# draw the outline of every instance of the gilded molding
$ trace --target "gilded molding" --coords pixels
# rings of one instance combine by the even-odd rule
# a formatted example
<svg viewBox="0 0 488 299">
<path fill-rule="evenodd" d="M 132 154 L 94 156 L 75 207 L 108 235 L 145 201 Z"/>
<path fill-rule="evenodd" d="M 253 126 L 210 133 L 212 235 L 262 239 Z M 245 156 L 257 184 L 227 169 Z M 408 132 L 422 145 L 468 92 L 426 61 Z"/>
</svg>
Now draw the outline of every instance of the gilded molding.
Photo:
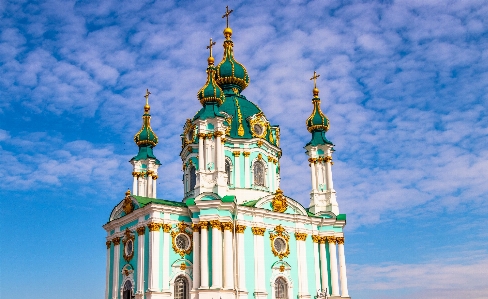
<svg viewBox="0 0 488 299">
<path fill-rule="evenodd" d="M 319 243 L 321 244 L 325 244 L 327 240 L 327 237 L 323 236 L 319 237 Z"/>
<path fill-rule="evenodd" d="M 200 228 L 201 229 L 203 229 L 208 230 L 209 222 L 207 221 L 201 221 L 199 222 Z"/>
<path fill-rule="evenodd" d="M 319 242 L 321 238 L 321 237 L 317 235 L 313 235 L 311 236 L 312 238 L 313 243 L 319 243 Z"/>
<path fill-rule="evenodd" d="M 118 246 L 120 244 L 121 238 L 122 237 L 115 237 L 116 238 L 112 239 L 113 244 L 114 242 L 114 246 Z"/>
<path fill-rule="evenodd" d="M 180 266 L 180 269 L 184 271 L 185 269 L 186 271 L 187 266 L 185 262 L 182 262 Z"/>
<path fill-rule="evenodd" d="M 211 224 L 209 225 L 213 228 L 216 228 L 220 230 L 222 230 L 221 222 L 218 220 L 212 220 L 208 222 Z"/>
<path fill-rule="evenodd" d="M 295 232 L 295 237 L 297 241 L 305 241 L 307 237 L 307 235 L 308 234 L 304 233 Z"/>
<path fill-rule="evenodd" d="M 221 224 L 222 230 L 226 230 L 231 231 L 233 230 L 233 226 L 232 222 L 222 222 Z"/>
<path fill-rule="evenodd" d="M 220 136 L 224 135 L 224 133 L 220 131 L 215 131 L 214 134 L 215 137 L 220 137 Z"/>
<path fill-rule="evenodd" d="M 288 206 L 288 205 L 285 195 L 284 197 L 283 192 L 282 190 L 278 188 L 272 201 L 271 204 L 272 207 L 274 212 L 279 212 L 281 213 L 285 212 Z"/>
<path fill-rule="evenodd" d="M 336 242 L 336 238 L 333 236 L 327 236 L 326 238 L 328 243 L 331 244 L 335 244 Z"/>
<path fill-rule="evenodd" d="M 343 246 L 344 242 L 344 237 L 337 237 L 336 240 L 338 244 L 342 244 Z"/>
<path fill-rule="evenodd" d="M 245 157 L 249 157 L 250 156 L 250 152 L 243 152 L 243 156 Z"/>
<path fill-rule="evenodd" d="M 277 227 L 276 225 L 274 232 L 270 232 L 271 252 L 281 260 L 285 257 L 286 257 L 290 254 L 289 241 L 289 235 L 284 228 L 280 225 L 278 225 Z M 275 239 L 278 239 L 276 238 L 280 238 L 286 243 L 286 247 L 284 250 L 278 251 L 275 247 Z"/>
<path fill-rule="evenodd" d="M 246 226 L 244 225 L 237 224 L 236 227 L 236 233 L 244 233 L 244 232 L 246 228 Z"/>
<path fill-rule="evenodd" d="M 201 224 L 199 223 L 193 223 L 192 225 L 192 229 L 194 233 L 196 232 L 200 232 L 200 228 Z"/>
<path fill-rule="evenodd" d="M 144 235 L 145 233 L 145 227 L 143 226 L 141 226 L 136 229 L 138 235 L 141 236 L 139 235 Z"/>
<path fill-rule="evenodd" d="M 254 235 L 257 235 L 264 236 L 264 234 L 266 230 L 266 228 L 256 227 L 252 227 L 251 229 Z"/>
<path fill-rule="evenodd" d="M 125 231 L 125 236 L 122 240 L 124 246 L 123 255 L 124 260 L 128 262 L 133 258 L 134 254 L 134 241 L 135 237 L 127 227 Z M 127 254 L 126 246 L 130 240 L 132 244 L 132 249 L 130 253 L 131 254 Z"/>
<path fill-rule="evenodd" d="M 183 258 L 185 254 L 187 255 L 191 253 L 192 252 L 193 240 L 192 234 L 191 234 L 187 231 L 188 225 L 182 221 L 176 225 L 176 230 L 171 231 L 172 243 L 173 250 Z M 187 238 L 189 243 L 187 248 L 179 248 L 176 243 L 176 238 L 182 234 Z M 170 224 L 169 227 L 171 228 Z"/>
<path fill-rule="evenodd" d="M 259 159 L 257 160 L 262 160 L 262 155 L 260 152 L 257 157 Z"/>
<path fill-rule="evenodd" d="M 241 152 L 239 151 L 233 151 L 232 153 L 234 157 L 236 157 L 240 156 Z"/>
<path fill-rule="evenodd" d="M 258 147 L 261 147 L 263 145 L 263 141 L 262 140 L 258 140 L 257 143 Z"/>
<path fill-rule="evenodd" d="M 131 194 L 130 190 L 127 190 L 125 194 L 126 195 L 124 199 L 123 208 L 124 211 L 126 215 L 129 214 L 134 211 L 134 206 L 132 202 L 131 195 Z"/>
<path fill-rule="evenodd" d="M 153 223 L 155 222 L 147 224 L 147 228 L 148 227 L 150 232 L 159 231 L 161 227 L 161 224 L 159 223 Z"/>
<path fill-rule="evenodd" d="M 171 231 L 172 225 L 170 224 L 163 224 L 162 226 L 163 230 L 165 233 L 169 233 Z"/>
<path fill-rule="evenodd" d="M 111 241 L 106 241 L 106 245 L 107 249 L 110 249 L 111 245 Z"/>
</svg>

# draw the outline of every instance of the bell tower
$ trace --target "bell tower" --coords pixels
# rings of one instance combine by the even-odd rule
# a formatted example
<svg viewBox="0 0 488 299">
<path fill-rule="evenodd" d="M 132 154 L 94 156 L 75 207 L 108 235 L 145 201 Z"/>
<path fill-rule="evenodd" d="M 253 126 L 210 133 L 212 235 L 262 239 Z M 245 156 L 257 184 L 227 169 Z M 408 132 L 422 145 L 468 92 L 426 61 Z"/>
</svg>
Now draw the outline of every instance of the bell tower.
<svg viewBox="0 0 488 299">
<path fill-rule="evenodd" d="M 312 101 L 313 107 L 312 113 L 306 122 L 307 128 L 312 135 L 311 141 L 306 144 L 305 149 L 308 156 L 311 170 L 312 189 L 310 194 L 311 198 L 310 207 L 310 212 L 317 215 L 325 211 L 329 211 L 337 215 L 339 214 L 339 209 L 336 197 L 336 192 L 333 187 L 332 172 L 332 153 L 334 152 L 333 143 L 326 138 L 325 134 L 329 128 L 329 119 L 322 113 L 320 105 L 319 90 L 316 85 L 316 81 L 319 76 L 314 70 L 314 76 L 310 79 L 314 81 L 313 97 Z"/>
</svg>

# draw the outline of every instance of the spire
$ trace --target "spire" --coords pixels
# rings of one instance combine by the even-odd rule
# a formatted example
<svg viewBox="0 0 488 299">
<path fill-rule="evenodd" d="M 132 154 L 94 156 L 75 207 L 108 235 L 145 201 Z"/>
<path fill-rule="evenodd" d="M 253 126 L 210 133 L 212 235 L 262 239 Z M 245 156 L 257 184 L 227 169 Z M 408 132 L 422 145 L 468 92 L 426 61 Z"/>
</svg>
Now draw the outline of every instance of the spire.
<svg viewBox="0 0 488 299">
<path fill-rule="evenodd" d="M 314 71 L 314 76 L 309 79 L 314 81 L 313 96 L 312 103 L 314 107 L 312 113 L 307 120 L 306 123 L 308 131 L 312 133 L 312 140 L 306 145 L 311 145 L 315 146 L 321 144 L 333 144 L 325 136 L 325 132 L 327 132 L 329 128 L 329 121 L 327 117 L 322 113 L 320 106 L 319 89 L 317 88 L 316 79 L 321 76 Z"/>
<path fill-rule="evenodd" d="M 210 103 L 215 104 L 215 103 L 220 106 L 223 102 L 225 98 L 222 89 L 217 85 L 215 81 L 215 77 L 216 69 L 214 65 L 214 59 L 212 56 L 212 48 L 216 43 L 212 41 L 212 38 L 210 38 L 210 44 L 206 47 L 211 51 L 208 60 L 207 58 L 208 64 L 207 71 L 207 80 L 205 84 L 199 91 L 197 94 L 197 96 L 203 106 Z"/>
<path fill-rule="evenodd" d="M 152 149 L 157 145 L 158 141 L 158 137 L 151 128 L 150 123 L 151 115 L 149 114 L 150 106 L 148 101 L 150 93 L 147 88 L 145 96 L 146 102 L 144 108 L 143 121 L 142 128 L 135 134 L 134 138 L 134 142 L 138 145 L 139 149 L 139 153 L 131 160 L 140 160 L 150 158 L 155 159 L 159 165 L 159 162 L 154 155 Z"/>
<path fill-rule="evenodd" d="M 235 87 L 240 92 L 245 89 L 248 85 L 250 80 L 246 69 L 243 65 L 236 61 L 233 54 L 233 43 L 231 39 L 232 35 L 232 30 L 229 26 L 229 17 L 233 10 L 229 10 L 227 5 L 226 11 L 222 18 L 227 18 L 226 22 L 227 26 L 223 32 L 225 39 L 223 44 L 224 50 L 223 60 L 219 63 L 216 69 L 217 70 L 216 75 L 217 84 L 225 90 L 233 90 Z"/>
</svg>

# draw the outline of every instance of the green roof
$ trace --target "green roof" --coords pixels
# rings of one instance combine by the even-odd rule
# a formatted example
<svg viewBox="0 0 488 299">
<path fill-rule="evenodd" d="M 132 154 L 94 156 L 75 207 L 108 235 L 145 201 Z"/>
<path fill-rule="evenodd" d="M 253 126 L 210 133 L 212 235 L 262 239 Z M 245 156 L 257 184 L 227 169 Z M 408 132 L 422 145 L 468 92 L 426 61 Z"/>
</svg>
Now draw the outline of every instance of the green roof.
<svg viewBox="0 0 488 299">
<path fill-rule="evenodd" d="M 306 145 L 306 146 L 310 145 L 314 146 L 328 144 L 333 145 L 333 143 L 327 139 L 325 135 L 325 131 L 321 130 L 314 130 L 312 133 L 312 139 Z"/>
<path fill-rule="evenodd" d="M 136 199 L 138 203 L 141 208 L 151 203 L 159 204 L 163 205 L 179 207 L 186 207 L 186 204 L 182 202 L 177 202 L 168 200 L 151 198 L 141 196 L 137 196 L 133 195 L 131 196 Z"/>
<path fill-rule="evenodd" d="M 344 220 L 345 222 L 346 218 L 346 214 L 341 214 L 337 215 L 336 219 L 339 220 Z"/>
<path fill-rule="evenodd" d="M 161 165 L 160 161 L 157 159 L 153 153 L 153 148 L 150 146 L 141 146 L 140 145 L 138 154 L 131 159 L 131 161 L 135 161 L 144 160 L 151 158 L 151 159 L 155 159 L 155 164 L 160 165 Z"/>
<path fill-rule="evenodd" d="M 246 202 L 240 205 L 243 205 L 241 206 L 251 207 L 255 207 L 256 203 L 260 200 L 258 199 L 259 200 L 254 200 Z"/>
</svg>

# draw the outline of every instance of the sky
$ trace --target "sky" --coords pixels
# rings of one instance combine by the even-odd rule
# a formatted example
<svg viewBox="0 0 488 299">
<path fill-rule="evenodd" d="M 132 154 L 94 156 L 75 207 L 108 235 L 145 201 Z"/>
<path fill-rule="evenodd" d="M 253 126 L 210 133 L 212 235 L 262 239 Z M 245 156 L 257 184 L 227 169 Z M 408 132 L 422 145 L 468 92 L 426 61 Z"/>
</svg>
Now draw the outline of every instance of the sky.
<svg viewBox="0 0 488 299">
<path fill-rule="evenodd" d="M 312 111 L 312 73 L 317 70 L 322 108 L 331 123 L 327 136 L 335 145 L 333 176 L 340 212 L 347 214 L 345 250 L 350 294 L 354 299 L 385 298 L 488 298 L 488 102 L 488 2 L 467 0 L 369 1 L 134 1 L 119 0 L 93 1 L 4 1 L 0 1 L 0 225 L 4 235 L 0 244 L 0 298 L 103 298 L 105 283 L 105 224 L 113 207 L 122 200 L 132 181 L 130 159 L 138 153 L 132 136 L 140 129 L 146 88 L 150 90 L 152 125 L 160 140 L 154 152 L 162 163 L 157 188 L 160 199 L 181 200 L 183 193 L 179 137 L 186 119 L 194 116 L 201 106 L 195 94 L 205 84 L 209 37 L 218 43 L 214 50 L 217 63 L 222 55 L 225 5 L 230 5 L 235 58 L 246 67 L 252 82 L 242 93 L 262 109 L 269 121 L 281 127 L 281 185 L 284 193 L 309 207 L 310 171 L 303 146 L 311 139 L 304 122 Z"/>
</svg>

